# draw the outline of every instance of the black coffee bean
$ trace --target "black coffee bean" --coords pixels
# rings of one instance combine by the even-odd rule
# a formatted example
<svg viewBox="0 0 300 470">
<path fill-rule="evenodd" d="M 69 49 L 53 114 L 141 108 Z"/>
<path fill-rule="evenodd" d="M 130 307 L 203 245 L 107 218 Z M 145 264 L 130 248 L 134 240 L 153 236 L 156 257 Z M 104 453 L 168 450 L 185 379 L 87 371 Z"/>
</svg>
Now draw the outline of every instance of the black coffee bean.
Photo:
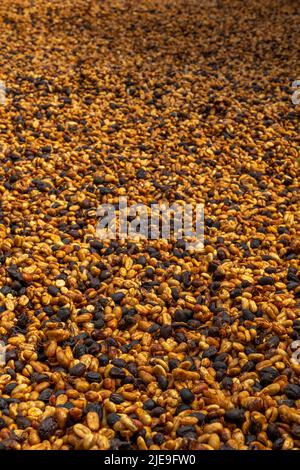
<svg viewBox="0 0 300 470">
<path fill-rule="evenodd" d="M 158 379 L 158 384 L 161 390 L 163 391 L 167 390 L 168 386 L 168 382 L 167 378 L 163 376 L 159 376 Z"/>
<path fill-rule="evenodd" d="M 8 408 L 8 404 L 7 400 L 1 397 L 0 398 L 0 410 L 4 410 L 4 409 Z"/>
<path fill-rule="evenodd" d="M 251 240 L 250 245 L 252 249 L 258 248 L 260 246 L 261 242 L 262 241 L 258 238 L 253 238 L 255 239 Z"/>
<path fill-rule="evenodd" d="M 27 427 L 31 427 L 31 421 L 27 418 L 21 415 L 18 415 L 15 421 L 18 428 L 22 429 L 26 429 Z"/>
<path fill-rule="evenodd" d="M 104 354 L 103 354 L 98 357 L 99 363 L 99 365 L 100 367 L 105 366 L 109 363 L 109 361 L 108 357 Z"/>
<path fill-rule="evenodd" d="M 44 389 L 40 394 L 38 398 L 40 400 L 44 402 L 48 402 L 50 398 L 52 395 L 53 391 L 51 389 L 47 388 L 48 389 Z"/>
<path fill-rule="evenodd" d="M 126 377 L 125 371 L 117 367 L 112 367 L 109 372 L 110 377 L 116 379 L 122 379 Z"/>
<path fill-rule="evenodd" d="M 274 441 L 272 449 L 274 450 L 278 450 L 282 449 L 283 443 L 284 443 L 284 439 L 280 437 L 279 439 L 278 437 L 278 439 Z"/>
<path fill-rule="evenodd" d="M 193 412 L 189 415 L 197 418 L 199 426 L 200 425 L 201 425 L 205 423 L 207 418 L 207 415 L 203 413 L 199 412 Z"/>
<path fill-rule="evenodd" d="M 116 358 L 111 361 L 114 366 L 121 368 L 125 368 L 127 364 L 125 360 L 118 358 Z"/>
<path fill-rule="evenodd" d="M 270 440 L 274 441 L 281 437 L 281 434 L 278 427 L 275 423 L 269 423 L 266 430 L 267 435 Z"/>
<path fill-rule="evenodd" d="M 224 417 L 225 421 L 229 422 L 230 423 L 234 423 L 238 425 L 242 424 L 245 418 L 245 411 L 242 409 L 238 408 L 234 408 L 226 411 Z"/>
<path fill-rule="evenodd" d="M 241 369 L 241 372 L 249 372 L 253 370 L 254 370 L 255 366 L 255 363 L 252 361 L 247 361 Z"/>
<path fill-rule="evenodd" d="M 135 377 L 137 377 L 138 373 L 138 369 L 136 364 L 134 363 L 129 363 L 127 366 L 127 370 Z"/>
<path fill-rule="evenodd" d="M 184 271 L 182 274 L 182 282 L 185 288 L 188 288 L 190 286 L 191 282 L 191 273 L 188 271 Z"/>
<path fill-rule="evenodd" d="M 179 361 L 176 359 L 170 359 L 168 362 L 168 363 L 170 370 L 172 370 L 178 367 L 179 365 Z"/>
<path fill-rule="evenodd" d="M 2 430 L 2 429 L 7 427 L 8 426 L 3 418 L 0 418 L 0 430 Z"/>
<path fill-rule="evenodd" d="M 154 444 L 158 445 L 162 445 L 164 443 L 165 439 L 164 435 L 161 433 L 157 433 L 153 436 L 153 440 Z"/>
<path fill-rule="evenodd" d="M 239 296 L 241 296 L 241 295 L 243 291 L 241 288 L 234 288 L 230 293 L 230 297 L 233 299 Z"/>
<path fill-rule="evenodd" d="M 183 402 L 187 404 L 189 404 L 193 402 L 195 398 L 195 395 L 187 388 L 182 388 L 180 391 L 180 396 Z"/>
<path fill-rule="evenodd" d="M 144 409 L 148 411 L 154 409 L 156 405 L 155 401 L 151 399 L 148 399 L 144 402 L 143 407 Z"/>
<path fill-rule="evenodd" d="M 57 424 L 54 418 L 53 417 L 49 417 L 40 422 L 40 423 L 37 430 L 39 435 L 42 440 L 48 440 L 50 436 L 54 434 L 57 429 Z"/>
<path fill-rule="evenodd" d="M 111 277 L 111 273 L 107 270 L 103 270 L 100 275 L 100 280 L 103 281 Z"/>
<path fill-rule="evenodd" d="M 40 373 L 36 373 L 34 372 L 31 376 L 31 381 L 35 383 L 39 383 L 50 380 L 49 379 L 49 376 L 46 374 Z"/>
<path fill-rule="evenodd" d="M 279 372 L 275 368 L 271 367 L 267 367 L 262 369 L 259 371 L 260 378 L 260 381 L 263 386 L 266 386 L 270 384 L 279 376 Z"/>
<path fill-rule="evenodd" d="M 161 416 L 164 412 L 165 414 L 165 409 L 161 407 L 157 406 L 156 407 L 149 411 L 149 414 L 153 417 L 157 417 L 157 418 Z"/>
<path fill-rule="evenodd" d="M 284 389 L 284 391 L 287 397 L 294 400 L 298 400 L 300 397 L 300 386 L 296 384 L 288 384 Z"/>
<path fill-rule="evenodd" d="M 60 293 L 60 290 L 55 286 L 50 285 L 47 290 L 48 290 L 48 293 L 53 296 L 55 297 L 56 296 Z"/>
<path fill-rule="evenodd" d="M 18 359 L 18 353 L 16 349 L 11 349 L 13 350 L 7 350 L 5 354 L 5 358 L 6 362 L 11 361 L 9 360 L 14 360 L 14 361 Z"/>
<path fill-rule="evenodd" d="M 190 406 L 184 403 L 182 403 L 178 405 L 175 411 L 175 415 L 177 415 L 184 411 L 189 410 L 190 410 Z"/>
<path fill-rule="evenodd" d="M 295 436 L 299 439 L 300 437 L 300 425 L 294 424 L 293 423 L 292 430 L 292 434 Z"/>
<path fill-rule="evenodd" d="M 202 357 L 205 358 L 211 358 L 216 355 L 217 351 L 217 348 L 214 346 L 209 346 L 203 353 Z"/>
<path fill-rule="evenodd" d="M 84 411 L 86 415 L 89 412 L 96 412 L 101 420 L 103 416 L 103 408 L 101 404 L 97 403 L 88 403 Z"/>
<path fill-rule="evenodd" d="M 258 284 L 262 286 L 270 285 L 274 285 L 275 283 L 274 278 L 270 276 L 264 276 L 258 279 Z"/>
<path fill-rule="evenodd" d="M 170 325 L 162 325 L 160 329 L 160 336 L 165 339 L 169 339 L 172 334 L 172 326 Z"/>
<path fill-rule="evenodd" d="M 259 422 L 252 419 L 250 422 L 249 428 L 248 429 L 250 433 L 256 436 L 260 431 L 261 433 L 262 428 L 262 424 Z"/>
<path fill-rule="evenodd" d="M 114 424 L 115 424 L 122 418 L 116 413 L 110 413 L 109 415 L 108 413 L 107 420 L 107 424 L 110 426 L 114 426 Z"/>
<path fill-rule="evenodd" d="M 72 367 L 71 367 L 69 371 L 70 375 L 77 377 L 80 377 L 84 375 L 86 371 L 86 367 L 85 364 L 79 362 Z"/>
<path fill-rule="evenodd" d="M 280 340 L 278 336 L 272 336 L 267 342 L 268 349 L 270 349 L 277 348 L 280 342 Z"/>
<path fill-rule="evenodd" d="M 176 434 L 179 437 L 188 437 L 192 438 L 196 437 L 196 433 L 195 428 L 194 426 L 185 425 L 187 426 L 182 426 L 177 429 Z"/>
<path fill-rule="evenodd" d="M 217 281 L 220 282 L 224 280 L 225 278 L 225 273 L 219 270 L 217 270 L 213 273 L 212 277 L 213 281 Z"/>
<path fill-rule="evenodd" d="M 117 304 L 118 304 L 124 299 L 125 295 L 123 292 L 117 292 L 111 295 L 113 301 Z"/>
<path fill-rule="evenodd" d="M 85 374 L 85 378 L 91 383 L 96 382 L 101 382 L 102 380 L 102 378 L 101 374 L 97 372 L 90 371 Z"/>
<path fill-rule="evenodd" d="M 82 356 L 86 354 L 86 346 L 83 344 L 77 344 L 74 349 L 73 352 L 75 358 L 78 359 Z"/>
<path fill-rule="evenodd" d="M 141 266 L 145 267 L 147 263 L 146 257 L 144 256 L 139 256 L 136 261 L 136 263 L 141 265 Z"/>
<path fill-rule="evenodd" d="M 123 399 L 122 395 L 116 393 L 112 393 L 110 396 L 110 401 L 111 401 L 116 404 L 120 404 L 124 402 L 124 397 Z"/>
<path fill-rule="evenodd" d="M 62 308 L 58 310 L 57 315 L 60 320 L 64 322 L 69 319 L 70 315 L 71 314 L 70 309 L 66 308 Z"/>
<path fill-rule="evenodd" d="M 192 319 L 193 315 L 193 311 L 188 309 L 183 309 L 181 310 L 177 309 L 174 314 L 174 320 L 177 322 L 186 322 L 191 319 Z"/>
<path fill-rule="evenodd" d="M 8 384 L 4 387 L 3 393 L 4 391 L 4 394 L 10 395 L 11 393 L 17 385 L 17 383 L 16 382 L 12 382 Z"/>
<path fill-rule="evenodd" d="M 138 170 L 136 174 L 137 179 L 145 179 L 146 175 L 147 177 L 147 172 L 142 168 Z"/>
</svg>

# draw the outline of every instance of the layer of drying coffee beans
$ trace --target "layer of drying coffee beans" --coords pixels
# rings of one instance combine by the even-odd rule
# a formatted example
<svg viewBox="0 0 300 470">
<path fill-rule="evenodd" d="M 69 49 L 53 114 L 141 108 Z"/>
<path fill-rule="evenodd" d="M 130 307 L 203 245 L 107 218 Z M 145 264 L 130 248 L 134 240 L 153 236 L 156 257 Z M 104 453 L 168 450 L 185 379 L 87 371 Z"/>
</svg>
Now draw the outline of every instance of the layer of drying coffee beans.
<svg viewBox="0 0 300 470">
<path fill-rule="evenodd" d="M 2 359 L 0 382 L 0 449 L 62 449 L 149 449 L 212 449 L 300 449 L 300 353 L 299 190 L 299 107 L 293 98 L 292 82 L 300 78 L 299 3 L 291 0 L 100 0 L 2 0 L 0 6 L 0 76 L 1 82 L 0 131 L 0 333 Z M 205 204 L 205 245 L 203 251 L 189 252 L 183 240 L 99 240 L 96 233 L 98 205 L 118 203 L 120 196 L 126 196 L 130 204 L 159 202 Z"/>
</svg>

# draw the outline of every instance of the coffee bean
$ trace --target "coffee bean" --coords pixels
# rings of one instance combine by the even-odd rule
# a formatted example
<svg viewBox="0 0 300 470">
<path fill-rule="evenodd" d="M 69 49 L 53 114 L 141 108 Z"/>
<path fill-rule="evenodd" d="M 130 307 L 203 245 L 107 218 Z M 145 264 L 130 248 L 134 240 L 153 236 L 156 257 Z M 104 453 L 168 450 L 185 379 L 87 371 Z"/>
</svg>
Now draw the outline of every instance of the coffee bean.
<svg viewBox="0 0 300 470">
<path fill-rule="evenodd" d="M 273 285 L 274 285 L 275 282 L 273 277 L 269 276 L 264 276 L 258 279 L 258 284 L 262 286 Z"/>
<path fill-rule="evenodd" d="M 234 423 L 238 425 L 241 425 L 243 422 L 245 418 L 245 412 L 243 409 L 237 408 L 233 408 L 226 411 L 224 417 L 225 421 L 226 421 L 230 423 Z"/>
<path fill-rule="evenodd" d="M 44 440 L 49 439 L 50 436 L 54 434 L 57 428 L 57 424 L 54 418 L 52 417 L 48 417 L 41 421 L 38 427 L 38 433 L 41 439 Z"/>
<path fill-rule="evenodd" d="M 183 402 L 187 404 L 189 404 L 193 402 L 195 398 L 194 394 L 188 389 L 186 388 L 184 388 L 180 390 L 180 396 Z"/>
<path fill-rule="evenodd" d="M 79 363 L 70 368 L 69 372 L 71 376 L 74 376 L 79 377 L 83 376 L 86 370 L 86 368 L 85 364 L 79 362 Z"/>
<path fill-rule="evenodd" d="M 289 384 L 284 388 L 284 392 L 288 398 L 295 400 L 299 399 L 300 397 L 300 386 L 296 384 Z"/>
</svg>

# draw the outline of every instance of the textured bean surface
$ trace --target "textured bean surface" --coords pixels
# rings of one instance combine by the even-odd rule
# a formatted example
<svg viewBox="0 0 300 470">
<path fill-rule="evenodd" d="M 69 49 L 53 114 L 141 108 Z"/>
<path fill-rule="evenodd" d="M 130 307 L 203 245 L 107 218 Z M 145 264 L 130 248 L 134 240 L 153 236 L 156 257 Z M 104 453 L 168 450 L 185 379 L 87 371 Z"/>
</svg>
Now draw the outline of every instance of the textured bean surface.
<svg viewBox="0 0 300 470">
<path fill-rule="evenodd" d="M 292 104 L 292 81 L 300 78 L 299 4 L 295 1 L 177 0 L 91 0 L 2 0 L 0 7 L 0 78 L 6 86 L 6 101 L 0 107 L 0 338 L 6 348 L 6 361 L 0 368 L 0 449 L 34 449 L 168 449 L 300 449 L 300 368 L 296 340 L 300 339 L 299 204 L 299 105 Z M 161 240 L 142 242 L 97 240 L 95 230 L 99 203 L 115 203 L 125 194 L 130 203 L 159 201 L 205 203 L 205 249 L 192 255 L 181 242 Z"/>
</svg>

